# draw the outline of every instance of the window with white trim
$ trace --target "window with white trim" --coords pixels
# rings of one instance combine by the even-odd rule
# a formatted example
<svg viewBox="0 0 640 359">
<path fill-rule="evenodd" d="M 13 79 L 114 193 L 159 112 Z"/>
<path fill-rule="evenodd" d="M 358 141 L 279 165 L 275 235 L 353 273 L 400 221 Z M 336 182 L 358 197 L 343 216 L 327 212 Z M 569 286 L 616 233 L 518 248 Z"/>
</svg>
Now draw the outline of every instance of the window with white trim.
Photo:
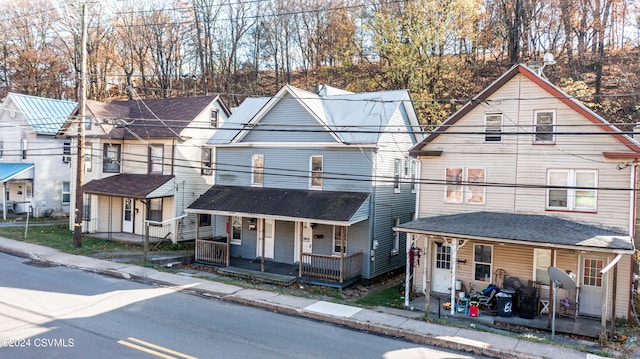
<svg viewBox="0 0 640 359">
<path fill-rule="evenodd" d="M 212 148 L 208 148 L 204 147 L 201 152 L 201 174 L 204 175 L 212 175 L 213 171 L 212 170 Z"/>
<path fill-rule="evenodd" d="M 551 250 L 542 248 L 534 248 L 534 280 L 539 282 L 544 285 L 550 285 L 550 278 L 548 273 L 548 269 L 551 265 Z"/>
<path fill-rule="evenodd" d="M 254 154 L 252 157 L 252 177 L 251 182 L 253 186 L 262 186 L 264 179 L 264 154 Z"/>
<path fill-rule="evenodd" d="M 210 119 L 210 127 L 213 128 L 217 128 L 219 125 L 219 111 L 217 108 L 213 108 L 212 110 L 211 108 Z"/>
<path fill-rule="evenodd" d="M 478 281 L 484 281 L 488 283 L 491 281 L 492 273 L 492 245 L 474 244 L 474 279 Z"/>
<path fill-rule="evenodd" d="M 554 209 L 576 211 L 595 211 L 596 207 L 598 178 L 598 172 L 595 170 L 579 170 L 569 169 L 565 170 L 557 169 L 553 169 L 547 171 L 547 209 Z"/>
<path fill-rule="evenodd" d="M 108 173 L 119 173 L 120 171 L 121 148 L 121 144 L 105 144 L 103 152 L 104 152 L 103 157 L 103 172 Z"/>
<path fill-rule="evenodd" d="M 336 255 L 341 253 L 341 252 L 346 254 L 347 242 L 347 226 L 333 226 L 333 254 Z"/>
<path fill-rule="evenodd" d="M 395 232 L 391 254 L 394 255 L 399 253 L 400 241 L 400 236 L 401 232 L 399 231 L 395 231 Z M 396 217 L 394 221 L 394 226 L 397 227 L 401 224 L 400 222 L 400 218 Z"/>
<path fill-rule="evenodd" d="M 503 117 L 502 113 L 485 113 L 485 142 L 502 142 L 502 125 Z"/>
<path fill-rule="evenodd" d="M 92 156 L 93 148 L 92 143 L 89 142 L 85 142 L 84 155 L 84 162 L 85 172 L 92 172 Z"/>
<path fill-rule="evenodd" d="M 27 140 L 25 139 L 21 139 L 20 144 L 20 151 L 21 159 L 26 160 L 27 158 Z"/>
<path fill-rule="evenodd" d="M 236 245 L 241 245 L 242 241 L 242 217 L 238 216 L 233 216 L 232 218 L 230 243 Z"/>
<path fill-rule="evenodd" d="M 411 191 L 412 193 L 416 193 L 417 189 L 417 162 L 413 160 L 410 160 L 410 171 Z"/>
<path fill-rule="evenodd" d="M 61 190 L 62 196 L 62 204 L 69 204 L 70 202 L 71 195 L 70 188 L 70 182 L 66 181 L 64 181 L 63 183 L 62 181 L 62 186 Z"/>
<path fill-rule="evenodd" d="M 534 113 L 534 135 L 533 142 L 540 144 L 550 143 L 554 143 L 555 139 L 554 133 L 555 119 L 555 110 L 535 110 Z"/>
<path fill-rule="evenodd" d="M 3 158 L 4 142 L 2 141 L 0 141 L 0 159 L 4 159 Z"/>
<path fill-rule="evenodd" d="M 71 155 L 71 148 L 72 144 L 70 140 L 67 140 L 63 142 L 63 155 Z"/>
<path fill-rule="evenodd" d="M 452 203 L 460 203 L 481 204 L 485 203 L 485 169 L 459 168 L 446 168 L 445 202 Z"/>
<path fill-rule="evenodd" d="M 151 198 L 153 199 L 149 199 L 149 211 L 148 218 L 146 219 L 157 222 L 162 222 L 162 217 L 163 199 L 161 198 Z"/>
<path fill-rule="evenodd" d="M 393 182 L 394 188 L 394 193 L 399 193 L 400 191 L 400 178 L 402 171 L 402 159 L 395 159 L 394 162 L 394 184 Z"/>
<path fill-rule="evenodd" d="M 163 156 L 164 146 L 155 144 L 148 146 L 148 173 L 159 174 L 163 174 Z"/>
<path fill-rule="evenodd" d="M 310 170 L 311 174 L 310 181 L 310 188 L 322 188 L 323 182 L 323 156 L 319 155 L 312 155 L 310 158 Z"/>
</svg>

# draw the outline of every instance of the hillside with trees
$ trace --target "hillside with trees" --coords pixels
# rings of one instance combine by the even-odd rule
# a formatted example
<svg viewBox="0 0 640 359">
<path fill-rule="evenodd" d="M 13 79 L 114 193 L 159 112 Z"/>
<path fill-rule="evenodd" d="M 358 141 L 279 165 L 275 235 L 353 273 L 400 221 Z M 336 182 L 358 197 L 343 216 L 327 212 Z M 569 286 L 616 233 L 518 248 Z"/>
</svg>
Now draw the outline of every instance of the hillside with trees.
<svg viewBox="0 0 640 359">
<path fill-rule="evenodd" d="M 205 0 L 87 2 L 88 45 L 88 98 L 103 101 L 119 98 L 155 98 L 220 93 L 233 107 L 249 96 L 272 95 L 286 83 L 308 90 L 327 84 L 353 91 L 374 91 L 392 89 L 410 89 L 422 125 L 427 127 L 439 123 L 514 64 L 541 61 L 547 52 L 554 56 L 556 64 L 544 68 L 546 78 L 609 120 L 628 130 L 640 119 L 640 4 L 631 0 Z M 5 0 L 0 10 L 3 46 L 0 61 L 0 97 L 12 92 L 54 98 L 77 99 L 83 0 Z"/>
</svg>

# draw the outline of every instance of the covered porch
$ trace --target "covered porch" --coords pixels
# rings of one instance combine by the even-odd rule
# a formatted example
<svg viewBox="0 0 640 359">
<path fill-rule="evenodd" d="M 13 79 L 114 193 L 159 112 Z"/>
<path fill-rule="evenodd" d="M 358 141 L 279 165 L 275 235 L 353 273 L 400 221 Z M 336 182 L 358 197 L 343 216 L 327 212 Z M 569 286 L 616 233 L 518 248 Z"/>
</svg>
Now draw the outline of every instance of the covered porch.
<svg viewBox="0 0 640 359">
<path fill-rule="evenodd" d="M 256 269 L 265 272 L 269 272 L 275 263 L 295 266 L 297 278 L 315 284 L 342 287 L 355 283 L 362 273 L 363 248 L 349 245 L 359 242 L 348 234 L 353 226 L 364 225 L 368 219 L 369 197 L 367 193 L 316 191 L 226 186 L 215 186 L 188 207 L 187 212 L 196 214 L 196 262 L 225 266 L 233 266 L 248 258 Z"/>
<path fill-rule="evenodd" d="M 34 163 L 0 163 L 0 180 L 2 184 L 2 195 L 0 205 L 0 209 L 2 212 L 3 220 L 7 220 L 7 217 L 10 212 L 17 213 L 26 213 L 31 209 L 32 205 L 31 201 L 33 193 Z"/>
</svg>

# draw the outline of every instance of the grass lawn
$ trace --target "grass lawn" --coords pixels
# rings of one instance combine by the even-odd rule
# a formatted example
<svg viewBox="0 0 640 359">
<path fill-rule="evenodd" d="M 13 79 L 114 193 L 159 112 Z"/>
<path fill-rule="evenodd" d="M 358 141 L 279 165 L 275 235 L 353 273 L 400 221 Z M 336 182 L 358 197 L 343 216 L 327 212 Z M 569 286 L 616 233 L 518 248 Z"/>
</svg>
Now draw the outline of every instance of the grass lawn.
<svg viewBox="0 0 640 359">
<path fill-rule="evenodd" d="M 395 285 L 381 291 L 375 292 L 356 300 L 356 304 L 368 307 L 383 306 L 387 307 L 403 309 L 404 307 L 404 298 L 402 298 L 400 289 L 399 285 Z"/>
<path fill-rule="evenodd" d="M 113 240 L 95 238 L 87 235 L 83 235 L 82 240 L 82 246 L 79 248 L 73 248 L 73 232 L 68 229 L 68 225 L 51 224 L 47 225 L 29 226 L 27 230 L 27 239 L 24 238 L 25 232 L 25 226 L 0 227 L 0 236 L 13 239 L 41 245 L 53 248 L 62 252 L 83 255 L 110 252 L 127 252 L 144 251 L 143 245 L 120 242 Z M 182 243 L 175 245 L 169 243 L 165 243 L 160 246 L 157 252 L 177 252 L 175 251 L 193 252 L 193 243 Z"/>
</svg>

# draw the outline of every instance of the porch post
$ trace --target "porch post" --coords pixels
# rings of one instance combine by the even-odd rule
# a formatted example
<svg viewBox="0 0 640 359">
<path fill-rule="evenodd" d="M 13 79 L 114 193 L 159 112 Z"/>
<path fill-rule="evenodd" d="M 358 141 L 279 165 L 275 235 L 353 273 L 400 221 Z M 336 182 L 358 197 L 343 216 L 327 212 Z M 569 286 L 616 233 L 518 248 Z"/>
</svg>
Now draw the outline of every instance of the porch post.
<svg viewBox="0 0 640 359">
<path fill-rule="evenodd" d="M 261 271 L 264 272 L 265 270 L 265 265 L 264 261 L 265 253 L 265 220 L 263 217 L 261 220 L 262 224 L 260 232 L 261 238 L 261 253 L 262 251 L 261 260 Z"/>
<path fill-rule="evenodd" d="M 455 309 L 456 291 L 455 287 L 456 281 L 456 275 L 457 253 L 457 239 L 453 238 L 451 241 L 451 281 L 450 286 L 451 284 L 450 293 L 450 314 L 453 315 L 455 314 Z"/>
<path fill-rule="evenodd" d="M 304 226 L 302 220 L 297 223 L 299 236 L 297 239 L 299 243 L 299 251 L 298 255 L 299 259 L 299 277 L 302 277 L 302 258 L 303 234 Z"/>
<path fill-rule="evenodd" d="M 3 191 L 2 195 L 3 213 L 3 219 L 6 220 L 7 218 L 7 209 L 6 190 L 6 182 L 3 182 Z"/>
<path fill-rule="evenodd" d="M 555 318 L 555 310 L 556 306 L 555 299 L 556 298 L 554 293 L 556 290 L 555 285 L 552 284 L 554 283 L 550 283 L 549 288 L 549 298 L 550 300 L 553 304 L 548 311 L 548 322 L 547 327 L 550 328 L 552 327 L 552 322 Z M 555 248 L 551 248 L 551 266 L 556 266 L 556 252 Z"/>
<path fill-rule="evenodd" d="M 198 252 L 199 244 L 198 246 L 199 236 L 199 214 L 197 213 L 195 213 L 195 244 L 196 242 L 195 251 L 195 260 L 197 261 L 199 257 Z"/>
<path fill-rule="evenodd" d="M 409 307 L 410 297 L 410 259 L 411 241 L 407 238 L 405 247 L 405 254 L 406 258 L 405 260 L 406 264 L 405 269 L 405 287 L 404 304 L 405 308 Z"/>
<path fill-rule="evenodd" d="M 339 267 L 340 273 L 340 283 L 343 283 L 344 277 L 343 271 L 344 261 L 344 256 L 345 252 L 344 241 L 346 234 L 346 227 L 344 226 L 340 226 L 341 238 L 340 243 L 341 247 L 340 258 L 340 269 Z"/>
<path fill-rule="evenodd" d="M 226 266 L 229 266 L 230 264 L 230 238 L 229 234 L 227 234 L 226 243 Z M 228 218 L 229 222 L 231 219 L 230 215 Z M 215 220 L 214 216 L 213 218 L 212 216 L 212 221 Z M 215 223 L 214 221 L 213 223 Z"/>
<path fill-rule="evenodd" d="M 425 259 L 424 257 L 423 276 L 423 284 L 425 299 L 425 315 L 428 316 L 429 312 L 430 297 L 430 293 L 431 289 L 430 290 L 431 280 L 427 276 L 427 266 L 430 261 L 429 252 L 428 247 L 429 249 L 429 239 L 428 235 L 424 235 L 424 253 Z"/>
</svg>

